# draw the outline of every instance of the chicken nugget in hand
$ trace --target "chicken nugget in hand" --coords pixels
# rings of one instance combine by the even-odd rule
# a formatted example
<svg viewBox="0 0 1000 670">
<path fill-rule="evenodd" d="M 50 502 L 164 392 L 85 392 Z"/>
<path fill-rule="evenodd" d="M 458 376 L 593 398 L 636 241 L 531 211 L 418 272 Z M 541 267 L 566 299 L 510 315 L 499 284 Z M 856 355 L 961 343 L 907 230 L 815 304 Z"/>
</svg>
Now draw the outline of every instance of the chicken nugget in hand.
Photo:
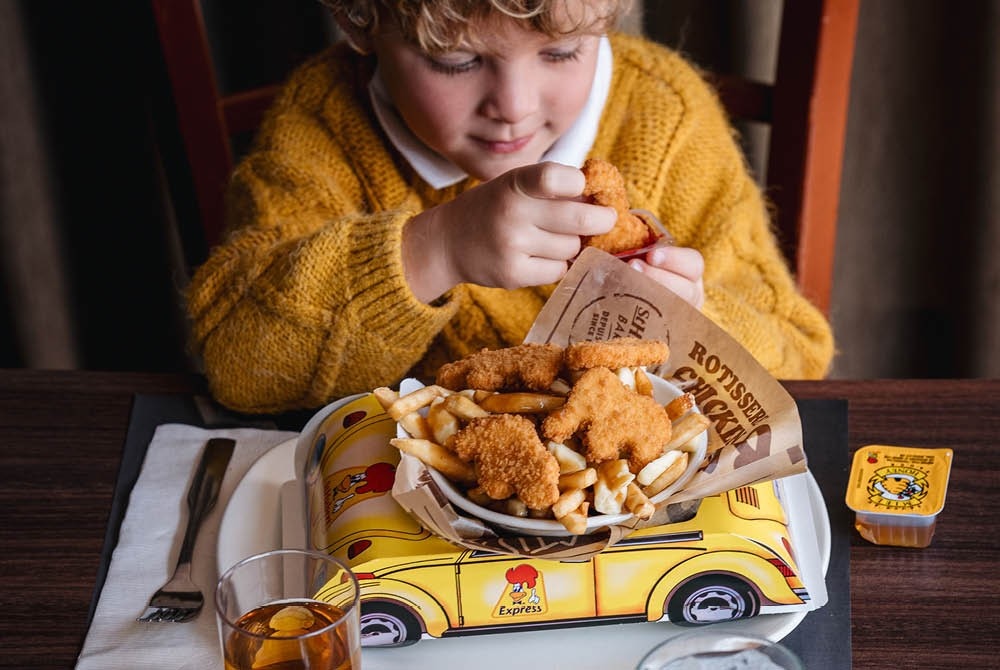
<svg viewBox="0 0 1000 670">
<path fill-rule="evenodd" d="M 643 246 L 650 242 L 651 231 L 648 225 L 640 218 L 631 212 L 624 179 L 616 167 L 607 161 L 593 158 L 587 160 L 581 169 L 586 179 L 586 184 L 583 195 L 588 203 L 612 207 L 617 212 L 617 221 L 612 230 L 606 233 L 585 238 L 584 245 L 598 248 L 611 253 L 618 253 Z"/>
</svg>

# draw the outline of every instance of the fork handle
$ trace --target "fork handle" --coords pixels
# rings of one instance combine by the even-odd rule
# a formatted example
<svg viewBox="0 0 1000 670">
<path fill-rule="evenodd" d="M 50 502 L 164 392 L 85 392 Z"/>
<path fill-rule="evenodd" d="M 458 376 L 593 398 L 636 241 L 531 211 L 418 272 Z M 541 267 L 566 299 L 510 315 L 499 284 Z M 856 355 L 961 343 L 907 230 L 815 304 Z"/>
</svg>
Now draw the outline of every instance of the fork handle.
<svg viewBox="0 0 1000 670">
<path fill-rule="evenodd" d="M 177 563 L 178 566 L 191 562 L 195 541 L 203 520 L 214 507 L 218 497 L 224 475 L 235 446 L 235 441 L 227 438 L 212 438 L 207 442 L 200 459 L 189 489 L 187 499 L 189 514 L 182 544 Z"/>
</svg>

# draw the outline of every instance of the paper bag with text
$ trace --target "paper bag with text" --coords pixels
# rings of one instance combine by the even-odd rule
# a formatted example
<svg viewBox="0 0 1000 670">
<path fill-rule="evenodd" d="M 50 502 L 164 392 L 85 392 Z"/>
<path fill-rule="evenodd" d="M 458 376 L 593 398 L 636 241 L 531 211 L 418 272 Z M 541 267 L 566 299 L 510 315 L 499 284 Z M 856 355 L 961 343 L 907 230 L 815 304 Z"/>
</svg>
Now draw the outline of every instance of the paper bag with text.
<svg viewBox="0 0 1000 670">
<path fill-rule="evenodd" d="M 583 251 L 540 312 L 524 341 L 565 345 L 577 341 L 610 339 L 623 336 L 665 340 L 672 351 L 668 362 L 653 372 L 693 394 L 700 409 L 712 422 L 709 459 L 700 472 L 666 502 L 672 503 L 703 498 L 750 484 L 804 472 L 807 467 L 797 406 L 789 394 L 741 345 L 708 318 L 672 292 L 605 252 L 589 247 Z"/>
</svg>

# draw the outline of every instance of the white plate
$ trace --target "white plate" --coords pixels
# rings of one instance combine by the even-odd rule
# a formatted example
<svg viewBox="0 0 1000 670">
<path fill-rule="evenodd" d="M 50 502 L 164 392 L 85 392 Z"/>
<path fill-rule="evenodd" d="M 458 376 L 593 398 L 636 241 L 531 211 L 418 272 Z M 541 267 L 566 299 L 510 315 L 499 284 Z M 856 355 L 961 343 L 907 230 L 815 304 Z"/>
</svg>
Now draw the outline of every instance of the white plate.
<svg viewBox="0 0 1000 670">
<path fill-rule="evenodd" d="M 647 651 L 667 637 L 691 629 L 664 622 L 624 624 L 423 640 L 411 646 L 396 648 L 364 648 L 363 656 L 365 670 L 466 667 L 474 657 L 477 670 L 507 670 L 514 665 L 572 670 L 599 670 L 635 667 Z M 220 572 L 243 557 L 284 546 L 290 531 L 282 532 L 282 499 L 287 506 L 300 499 L 286 494 L 298 485 L 290 484 L 282 497 L 282 488 L 295 479 L 294 464 L 296 443 L 294 439 L 278 445 L 260 457 L 237 486 L 228 503 L 221 522 L 218 539 L 218 559 Z M 831 539 L 829 518 L 821 492 L 812 474 L 807 473 L 784 478 L 782 482 L 794 538 L 811 537 L 810 533 L 795 533 L 797 527 L 815 532 L 822 574 L 826 574 L 830 558 Z M 763 615 L 736 621 L 712 624 L 714 630 L 729 628 L 779 641 L 801 623 L 807 611 Z M 286 518 L 305 518 L 299 510 L 285 509 Z M 302 529 L 291 529 L 291 538 L 301 538 Z M 809 504 L 795 504 L 804 497 Z"/>
</svg>

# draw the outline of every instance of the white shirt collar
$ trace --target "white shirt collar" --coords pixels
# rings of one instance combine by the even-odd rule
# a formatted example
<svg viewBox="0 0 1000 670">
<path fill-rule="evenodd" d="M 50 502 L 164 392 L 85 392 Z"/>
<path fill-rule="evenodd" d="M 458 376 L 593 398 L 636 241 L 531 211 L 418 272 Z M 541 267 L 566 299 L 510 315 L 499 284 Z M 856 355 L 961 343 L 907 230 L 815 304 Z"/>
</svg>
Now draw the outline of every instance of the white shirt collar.
<svg viewBox="0 0 1000 670">
<path fill-rule="evenodd" d="M 435 189 L 441 189 L 459 182 L 467 177 L 466 173 L 450 161 L 428 147 L 410 131 L 395 109 L 377 68 L 375 74 L 368 86 L 370 99 L 380 124 L 392 143 L 419 175 Z M 579 116 L 573 124 L 550 148 L 540 159 L 579 167 L 583 164 L 597 136 L 600 118 L 609 93 L 612 75 L 613 56 L 608 36 L 601 36 L 599 44 L 598 57 L 594 77 L 589 96 Z"/>
</svg>

